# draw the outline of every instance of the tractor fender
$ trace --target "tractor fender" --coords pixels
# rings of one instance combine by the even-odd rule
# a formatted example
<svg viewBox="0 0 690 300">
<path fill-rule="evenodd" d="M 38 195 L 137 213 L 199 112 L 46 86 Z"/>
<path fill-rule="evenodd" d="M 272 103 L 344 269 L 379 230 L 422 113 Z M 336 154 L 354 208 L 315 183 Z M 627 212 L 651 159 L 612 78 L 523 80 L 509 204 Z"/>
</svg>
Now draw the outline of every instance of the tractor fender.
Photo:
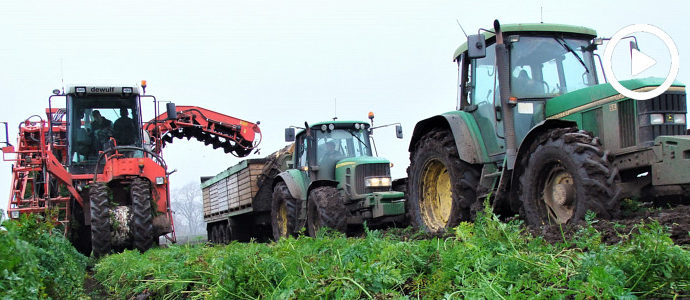
<svg viewBox="0 0 690 300">
<path fill-rule="evenodd" d="M 418 122 L 415 127 L 408 150 L 410 152 L 414 151 L 415 145 L 422 136 L 434 128 L 446 128 L 451 130 L 454 138 L 460 159 L 471 164 L 476 164 L 484 161 L 488 161 L 488 158 L 481 159 L 484 155 L 479 154 L 487 151 L 481 151 L 484 147 L 470 129 L 463 115 L 468 113 L 460 111 L 461 112 L 451 112 L 444 114 L 435 116 Z"/>
<path fill-rule="evenodd" d="M 520 163 L 525 155 L 529 155 L 530 148 L 534 141 L 538 139 L 543 134 L 544 134 L 550 130 L 558 128 L 577 127 L 577 123 L 572 121 L 557 119 L 546 119 L 535 126 L 529 131 L 519 146 L 517 153 L 514 170 L 511 175 L 511 183 L 517 183 L 519 179 L 518 177 L 520 172 L 516 172 L 515 170 L 520 167 Z M 510 191 L 511 191 L 510 204 L 511 211 L 517 212 L 521 205 L 518 201 L 517 196 L 517 184 L 511 184 Z"/>
<path fill-rule="evenodd" d="M 333 180 L 315 180 L 317 181 L 313 181 L 309 186 L 307 193 L 307 195 L 315 188 L 325 186 L 329 186 L 337 188 L 338 184 L 338 182 Z"/>
<path fill-rule="evenodd" d="M 306 185 L 303 179 L 300 171 L 295 169 L 292 169 L 285 171 L 278 174 L 273 181 L 273 187 L 280 182 L 285 182 L 286 185 L 291 195 L 295 199 L 306 200 L 307 194 Z"/>
</svg>

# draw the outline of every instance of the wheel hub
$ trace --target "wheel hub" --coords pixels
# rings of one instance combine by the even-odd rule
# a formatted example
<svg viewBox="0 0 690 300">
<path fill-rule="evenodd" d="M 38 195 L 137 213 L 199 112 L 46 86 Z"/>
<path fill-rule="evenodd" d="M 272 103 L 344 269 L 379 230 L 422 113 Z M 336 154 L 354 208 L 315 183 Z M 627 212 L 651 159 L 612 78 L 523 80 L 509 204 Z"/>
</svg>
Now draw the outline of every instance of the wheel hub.
<svg viewBox="0 0 690 300">
<path fill-rule="evenodd" d="M 280 235 L 283 237 L 287 236 L 287 213 L 286 204 L 282 203 L 279 208 L 279 209 L 277 213 L 277 218 Z"/>
<path fill-rule="evenodd" d="M 422 196 L 420 200 L 420 209 L 423 221 L 430 230 L 435 231 L 445 228 L 450 216 L 452 204 L 452 196 L 450 175 L 447 168 L 441 161 L 435 159 L 427 162 L 424 167 L 424 172 L 422 178 Z"/>
<path fill-rule="evenodd" d="M 546 179 L 543 190 L 543 200 L 545 204 L 549 219 L 553 220 L 558 224 L 564 224 L 573 216 L 575 205 L 576 190 L 573 183 L 573 178 L 571 174 L 565 170 L 562 166 L 558 165 L 551 170 Z"/>
</svg>

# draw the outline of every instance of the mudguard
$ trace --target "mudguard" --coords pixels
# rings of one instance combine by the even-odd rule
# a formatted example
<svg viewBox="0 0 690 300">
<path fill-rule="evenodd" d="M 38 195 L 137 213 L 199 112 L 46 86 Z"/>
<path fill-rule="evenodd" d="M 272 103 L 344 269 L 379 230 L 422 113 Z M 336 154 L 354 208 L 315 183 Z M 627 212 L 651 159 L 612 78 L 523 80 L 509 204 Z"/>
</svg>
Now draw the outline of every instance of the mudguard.
<svg viewBox="0 0 690 300">
<path fill-rule="evenodd" d="M 489 161 L 484 143 L 478 138 L 480 135 L 477 125 L 469 114 L 463 111 L 453 111 L 422 120 L 417 123 L 413 133 L 408 151 L 412 152 L 418 140 L 426 133 L 434 128 L 447 128 L 451 130 L 454 138 L 460 159 L 471 164 L 483 163 Z"/>
<path fill-rule="evenodd" d="M 296 169 L 292 169 L 285 171 L 278 174 L 273 182 L 274 186 L 280 181 L 285 182 L 292 197 L 296 199 L 306 200 L 308 192 L 306 183 L 302 172 Z"/>
</svg>

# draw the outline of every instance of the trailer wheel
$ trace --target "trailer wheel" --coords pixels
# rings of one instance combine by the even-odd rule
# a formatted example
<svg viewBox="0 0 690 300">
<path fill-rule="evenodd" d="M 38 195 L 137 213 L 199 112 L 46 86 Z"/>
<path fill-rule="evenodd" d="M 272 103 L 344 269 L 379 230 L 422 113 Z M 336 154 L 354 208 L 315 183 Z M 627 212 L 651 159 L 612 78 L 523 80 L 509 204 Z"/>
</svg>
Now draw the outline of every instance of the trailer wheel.
<svg viewBox="0 0 690 300">
<path fill-rule="evenodd" d="M 135 248 L 142 252 L 144 252 L 152 247 L 155 236 L 152 222 L 153 218 L 151 203 L 151 190 L 149 182 L 145 179 L 141 178 L 135 178 L 132 182 L 130 188 L 132 203 L 133 218 L 132 223 L 133 243 Z"/>
<path fill-rule="evenodd" d="M 408 218 L 414 227 L 433 233 L 440 232 L 455 226 L 461 221 L 470 220 L 471 216 L 470 206 L 476 201 L 476 191 L 479 181 L 479 171 L 471 165 L 460 160 L 452 133 L 447 129 L 433 129 L 420 138 L 410 156 L 411 165 L 408 169 L 407 208 Z"/>
<path fill-rule="evenodd" d="M 307 230 L 309 236 L 314 237 L 320 228 L 327 227 L 334 229 L 341 232 L 346 232 L 347 226 L 347 209 L 344 204 L 343 198 L 339 191 L 334 187 L 329 186 L 315 187 L 309 194 L 308 198 L 307 213 Z"/>
<path fill-rule="evenodd" d="M 528 153 L 520 162 L 518 196 L 523 206 L 521 213 L 529 225 L 562 224 L 583 219 L 585 214 L 590 209 L 600 218 L 610 218 L 618 213 L 620 188 L 616 184 L 618 177 L 617 170 L 609 165 L 613 156 L 602 149 L 598 138 L 594 138 L 588 133 L 573 127 L 553 130 L 536 141 Z"/>
<path fill-rule="evenodd" d="M 108 188 L 104 182 L 93 182 L 89 190 L 89 194 L 91 215 L 91 241 L 93 254 L 96 258 L 107 254 L 111 251 L 111 229 L 110 210 L 108 206 L 109 199 L 108 192 Z"/>
<path fill-rule="evenodd" d="M 284 182 L 279 182 L 275 187 L 272 195 L 271 216 L 271 222 L 273 238 L 276 242 L 281 238 L 296 234 L 298 228 L 296 228 L 297 220 L 297 205 L 298 201 L 291 196 L 287 186 Z"/>
<path fill-rule="evenodd" d="M 210 239 L 213 244 L 218 244 L 219 242 L 219 236 L 218 231 L 219 233 L 219 228 L 218 224 L 214 223 L 211 226 Z"/>
</svg>

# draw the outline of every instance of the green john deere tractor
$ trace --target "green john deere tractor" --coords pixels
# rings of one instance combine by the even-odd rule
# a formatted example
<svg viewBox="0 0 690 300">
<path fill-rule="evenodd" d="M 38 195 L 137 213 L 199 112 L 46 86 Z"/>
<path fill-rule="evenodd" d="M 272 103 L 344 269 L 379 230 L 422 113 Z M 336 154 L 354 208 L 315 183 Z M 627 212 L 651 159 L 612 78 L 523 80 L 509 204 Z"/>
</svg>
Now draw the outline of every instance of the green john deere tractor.
<svg viewBox="0 0 690 300">
<path fill-rule="evenodd" d="M 321 227 L 328 227 L 346 233 L 348 225 L 362 224 L 365 220 L 370 225 L 404 221 L 404 192 L 392 190 L 392 182 L 390 172 L 390 160 L 373 156 L 371 135 L 373 128 L 368 123 L 357 121 L 328 121 L 309 125 L 305 123 L 305 127 L 295 136 L 295 128 L 286 128 L 286 142 L 295 141 L 293 156 L 288 170 L 281 173 L 275 178 L 271 215 L 274 239 L 297 234 L 301 228 L 306 226 L 308 235 L 314 236 Z M 398 124 L 396 128 L 397 137 L 402 139 L 402 127 Z M 369 115 L 373 125 L 373 113 Z"/>
<path fill-rule="evenodd" d="M 590 28 L 552 24 L 521 24 L 501 26 L 496 20 L 494 31 L 468 37 L 468 41 L 457 49 L 454 56 L 459 72 L 458 109 L 417 122 L 409 147 L 411 164 L 408 170 L 408 214 L 413 225 L 431 232 L 440 231 L 472 218 L 487 198 L 496 213 L 507 217 L 519 213 L 529 225 L 562 224 L 581 219 L 589 209 L 604 219 L 618 214 L 621 197 L 666 197 L 687 198 L 690 185 L 690 136 L 686 135 L 686 102 L 685 85 L 676 82 L 660 96 L 647 100 L 634 100 L 621 95 L 608 83 L 601 83 L 597 77 L 594 49 L 603 43 Z M 621 81 L 622 86 L 634 91 L 648 91 L 662 84 L 663 78 L 647 78 Z"/>
</svg>

